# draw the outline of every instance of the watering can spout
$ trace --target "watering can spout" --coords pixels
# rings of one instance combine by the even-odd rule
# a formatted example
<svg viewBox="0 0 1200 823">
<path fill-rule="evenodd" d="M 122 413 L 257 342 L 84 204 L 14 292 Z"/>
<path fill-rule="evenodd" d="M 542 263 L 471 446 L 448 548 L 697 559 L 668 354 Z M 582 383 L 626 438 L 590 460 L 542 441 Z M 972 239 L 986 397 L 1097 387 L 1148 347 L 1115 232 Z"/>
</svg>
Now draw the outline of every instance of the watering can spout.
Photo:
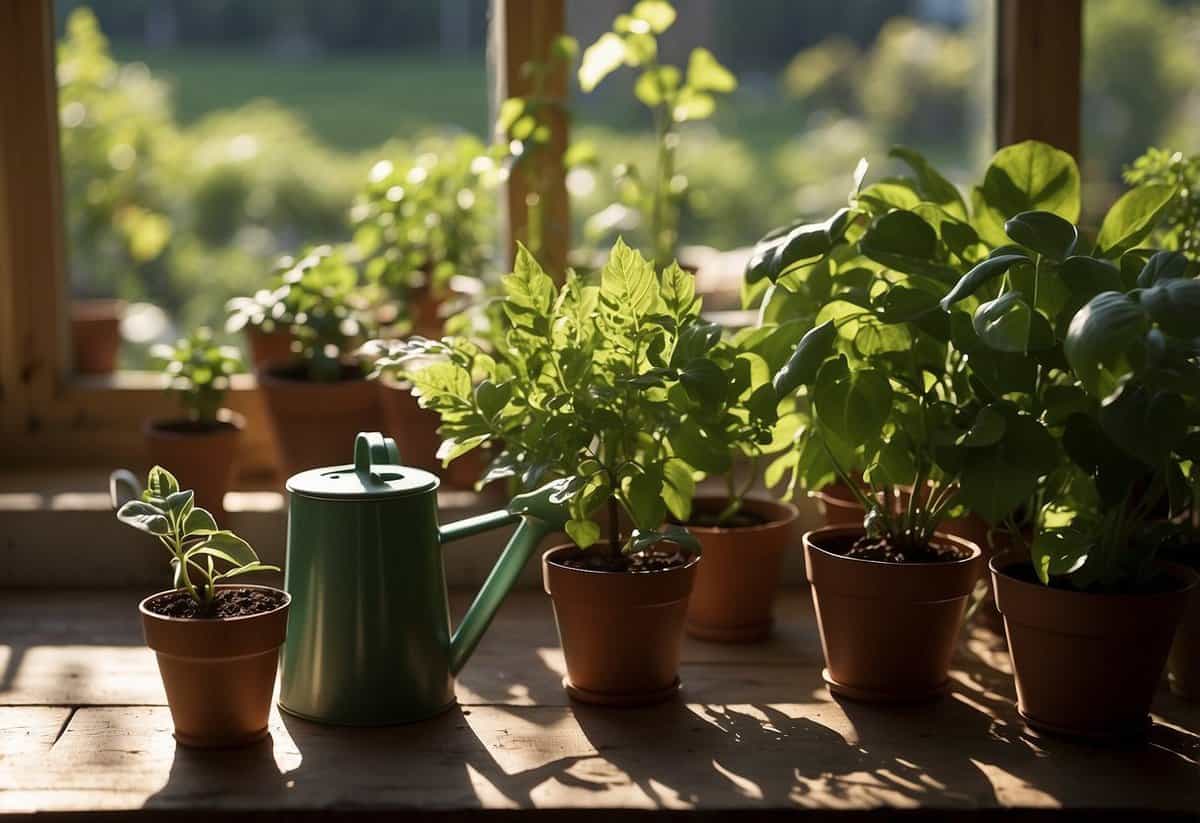
<svg viewBox="0 0 1200 823">
<path fill-rule="evenodd" d="M 467 612 L 451 640 L 449 660 L 450 673 L 457 675 L 474 651 L 493 618 L 498 607 L 517 580 L 531 555 L 545 536 L 563 527 L 569 516 L 565 507 L 573 492 L 574 485 L 568 480 L 556 480 L 528 493 L 515 497 L 507 508 L 447 525 L 439 530 L 439 539 L 443 544 L 501 526 L 518 523 L 518 527 Z"/>
</svg>

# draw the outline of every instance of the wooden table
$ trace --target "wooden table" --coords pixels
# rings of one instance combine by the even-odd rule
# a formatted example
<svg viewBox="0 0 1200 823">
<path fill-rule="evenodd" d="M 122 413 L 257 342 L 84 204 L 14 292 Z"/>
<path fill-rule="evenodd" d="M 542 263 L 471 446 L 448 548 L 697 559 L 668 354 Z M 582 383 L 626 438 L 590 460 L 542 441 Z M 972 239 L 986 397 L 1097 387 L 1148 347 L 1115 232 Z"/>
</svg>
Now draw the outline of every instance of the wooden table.
<svg viewBox="0 0 1200 823">
<path fill-rule="evenodd" d="M 837 810 L 914 809 L 931 819 L 962 820 L 961 810 L 1076 810 L 1145 810 L 1192 819 L 1200 808 L 1200 707 L 1160 694 L 1154 728 L 1146 745 L 1108 750 L 1034 736 L 1015 717 L 1011 679 L 1002 641 L 983 628 L 970 628 L 958 656 L 951 695 L 934 705 L 887 709 L 832 701 L 820 681 L 821 654 L 806 590 L 787 591 L 778 607 L 779 629 L 765 645 L 733 647 L 686 642 L 682 698 L 654 708 L 614 710 L 572 705 L 561 689 L 562 662 L 548 601 L 539 591 L 517 591 L 506 604 L 457 685 L 460 707 L 424 724 L 367 730 L 335 728 L 275 715 L 269 740 L 241 751 L 198 752 L 176 747 L 153 657 L 143 645 L 136 617 L 137 592 L 0 592 L 0 812 L 110 812 L 113 820 L 133 820 L 131 812 L 210 819 L 247 811 L 286 821 L 335 811 L 337 818 L 384 812 L 450 812 L 455 820 L 478 810 L 516 810 L 550 818 L 589 808 L 598 819 L 612 820 L 614 810 L 769 811 L 804 809 L 821 819 Z M 454 608 L 460 613 L 467 597 L 454 595 Z"/>
</svg>

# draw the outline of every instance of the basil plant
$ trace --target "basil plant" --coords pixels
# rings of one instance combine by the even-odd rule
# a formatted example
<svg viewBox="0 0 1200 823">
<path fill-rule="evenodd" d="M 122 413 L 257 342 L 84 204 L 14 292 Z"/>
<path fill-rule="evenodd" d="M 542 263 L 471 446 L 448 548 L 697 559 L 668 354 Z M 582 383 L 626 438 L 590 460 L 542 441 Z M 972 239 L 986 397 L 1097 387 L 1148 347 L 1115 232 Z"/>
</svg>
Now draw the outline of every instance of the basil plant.
<svg viewBox="0 0 1200 823">
<path fill-rule="evenodd" d="M 210 328 L 200 327 L 173 345 L 161 344 L 151 347 L 150 355 L 160 366 L 170 381 L 169 390 L 177 394 L 190 420 L 206 423 L 216 422 L 232 376 L 242 370 L 244 365 L 237 347 L 215 344 Z"/>
<path fill-rule="evenodd" d="M 439 413 L 444 440 L 438 455 L 447 463 L 489 442 L 499 449 L 482 482 L 513 478 L 527 489 L 551 479 L 565 479 L 571 517 L 564 528 L 579 548 L 595 547 L 614 554 L 644 552 L 665 539 L 698 550 L 698 545 L 684 528 L 663 525 L 669 515 L 686 522 L 694 490 L 693 466 L 718 448 L 683 411 L 718 389 L 724 378 L 705 358 L 719 342 L 720 331 L 702 320 L 692 277 L 673 263 L 658 273 L 650 262 L 618 240 L 596 284 L 588 284 L 571 271 L 559 287 L 523 246 L 519 248 L 513 272 L 503 278 L 501 306 L 510 323 L 505 350 L 494 357 L 467 339 L 380 341 L 377 371 L 402 372 L 423 406 Z M 601 511 L 606 513 L 606 543 L 602 544 Z"/>
<path fill-rule="evenodd" d="M 211 513 L 193 504 L 193 490 L 180 490 L 178 480 L 166 469 L 156 465 L 149 473 L 146 488 L 139 499 L 126 502 L 115 515 L 120 522 L 154 536 L 170 553 L 174 588 L 187 593 L 196 603 L 199 616 L 212 615 L 217 583 L 248 573 L 271 571 L 278 572 L 280 568 L 262 563 L 251 546 L 233 532 L 220 529 Z"/>
</svg>

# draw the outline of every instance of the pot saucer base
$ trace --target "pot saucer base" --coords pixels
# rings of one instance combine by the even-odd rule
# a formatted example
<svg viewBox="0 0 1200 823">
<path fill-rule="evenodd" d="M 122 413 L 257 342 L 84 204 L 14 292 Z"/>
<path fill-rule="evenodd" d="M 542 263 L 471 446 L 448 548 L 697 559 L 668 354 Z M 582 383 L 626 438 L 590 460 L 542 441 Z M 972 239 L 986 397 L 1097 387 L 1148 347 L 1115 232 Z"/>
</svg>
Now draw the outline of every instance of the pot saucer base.
<svg viewBox="0 0 1200 823">
<path fill-rule="evenodd" d="M 1026 726 L 1036 734 L 1080 741 L 1098 743 L 1106 743 L 1132 742 L 1146 737 L 1154 723 L 1148 714 L 1142 724 L 1126 728 L 1101 731 L 1087 731 L 1059 725 L 1041 720 L 1028 714 L 1019 707 L 1017 713 Z"/>
<path fill-rule="evenodd" d="M 681 687 L 681 681 L 678 677 L 667 687 L 652 691 L 633 693 L 608 693 L 589 690 L 576 686 L 565 675 L 562 680 L 562 685 L 570 698 L 579 702 L 596 705 L 616 707 L 634 707 L 650 705 L 663 702 L 672 698 L 678 693 Z"/>
<path fill-rule="evenodd" d="M 828 668 L 822 668 L 822 678 L 833 696 L 866 703 L 889 704 L 902 704 L 932 702 L 943 697 L 949 689 L 950 683 L 948 679 L 934 688 L 923 692 L 905 693 L 887 692 L 860 688 L 841 683 L 833 679 Z"/>
<path fill-rule="evenodd" d="M 732 644 L 756 642 L 769 636 L 773 628 L 774 620 L 770 619 L 762 623 L 736 626 L 716 626 L 697 623 L 690 621 L 686 623 L 686 632 L 690 637 L 707 642 Z"/>
</svg>

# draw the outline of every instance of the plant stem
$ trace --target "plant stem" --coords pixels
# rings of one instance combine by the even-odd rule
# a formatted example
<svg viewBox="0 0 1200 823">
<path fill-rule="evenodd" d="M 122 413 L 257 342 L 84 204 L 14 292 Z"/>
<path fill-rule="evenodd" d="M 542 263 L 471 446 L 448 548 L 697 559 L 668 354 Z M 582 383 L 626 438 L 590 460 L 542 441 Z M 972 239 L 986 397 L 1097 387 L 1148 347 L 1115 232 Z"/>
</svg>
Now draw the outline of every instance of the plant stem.
<svg viewBox="0 0 1200 823">
<path fill-rule="evenodd" d="M 619 516 L 619 507 L 615 489 L 608 499 L 609 531 L 609 551 L 611 556 L 615 558 L 620 556 L 621 550 Z"/>
</svg>

